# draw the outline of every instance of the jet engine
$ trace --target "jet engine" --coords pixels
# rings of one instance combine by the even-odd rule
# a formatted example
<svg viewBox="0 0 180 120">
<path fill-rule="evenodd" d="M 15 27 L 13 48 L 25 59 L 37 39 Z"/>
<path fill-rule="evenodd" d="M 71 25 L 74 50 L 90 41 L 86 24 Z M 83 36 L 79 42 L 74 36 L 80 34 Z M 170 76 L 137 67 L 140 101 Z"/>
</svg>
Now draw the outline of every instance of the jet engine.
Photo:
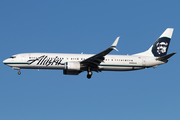
<svg viewBox="0 0 180 120">
<path fill-rule="evenodd" d="M 80 64 L 80 62 L 65 62 L 65 67 L 63 71 L 63 74 L 68 75 L 77 75 L 81 72 L 80 67 L 81 69 Z"/>
</svg>

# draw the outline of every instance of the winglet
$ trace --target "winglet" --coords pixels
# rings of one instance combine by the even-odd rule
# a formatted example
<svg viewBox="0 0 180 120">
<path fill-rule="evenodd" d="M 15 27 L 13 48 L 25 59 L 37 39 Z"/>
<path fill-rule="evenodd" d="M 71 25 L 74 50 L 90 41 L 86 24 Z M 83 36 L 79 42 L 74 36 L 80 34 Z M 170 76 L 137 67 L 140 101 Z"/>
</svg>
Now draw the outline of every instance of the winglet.
<svg viewBox="0 0 180 120">
<path fill-rule="evenodd" d="M 117 37 L 113 44 L 110 46 L 117 51 L 118 51 L 116 48 L 117 44 L 119 40 L 120 37 L 121 36 Z"/>
</svg>

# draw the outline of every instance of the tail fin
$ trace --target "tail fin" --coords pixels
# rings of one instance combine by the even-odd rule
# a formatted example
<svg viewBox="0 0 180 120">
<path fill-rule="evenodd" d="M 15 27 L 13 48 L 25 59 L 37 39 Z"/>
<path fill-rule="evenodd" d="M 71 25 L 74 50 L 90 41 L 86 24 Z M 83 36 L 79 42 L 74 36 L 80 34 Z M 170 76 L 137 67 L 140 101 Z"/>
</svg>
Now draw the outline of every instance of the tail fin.
<svg viewBox="0 0 180 120">
<path fill-rule="evenodd" d="M 163 33 L 156 41 L 147 51 L 137 54 L 134 55 L 137 55 L 148 56 L 161 57 L 166 55 L 167 53 L 170 42 L 173 32 L 174 29 L 172 28 L 167 28 Z"/>
<path fill-rule="evenodd" d="M 167 54 L 168 49 L 172 35 L 173 31 L 173 28 L 167 28 L 165 31 L 153 45 L 152 50 L 152 52 L 155 57 L 159 57 L 164 56 Z"/>
</svg>

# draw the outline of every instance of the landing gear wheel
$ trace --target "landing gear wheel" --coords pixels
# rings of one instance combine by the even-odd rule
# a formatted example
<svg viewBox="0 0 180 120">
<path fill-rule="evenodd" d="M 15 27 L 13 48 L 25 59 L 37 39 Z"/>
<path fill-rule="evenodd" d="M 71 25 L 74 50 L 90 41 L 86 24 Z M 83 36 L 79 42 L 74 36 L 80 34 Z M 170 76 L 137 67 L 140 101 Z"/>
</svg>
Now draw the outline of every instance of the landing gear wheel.
<svg viewBox="0 0 180 120">
<path fill-rule="evenodd" d="M 18 74 L 19 75 L 22 73 L 19 71 Z"/>
<path fill-rule="evenodd" d="M 92 75 L 89 75 L 88 73 L 87 78 L 90 79 Z"/>
<path fill-rule="evenodd" d="M 88 70 L 87 78 L 90 79 L 92 75 L 92 71 Z"/>
</svg>

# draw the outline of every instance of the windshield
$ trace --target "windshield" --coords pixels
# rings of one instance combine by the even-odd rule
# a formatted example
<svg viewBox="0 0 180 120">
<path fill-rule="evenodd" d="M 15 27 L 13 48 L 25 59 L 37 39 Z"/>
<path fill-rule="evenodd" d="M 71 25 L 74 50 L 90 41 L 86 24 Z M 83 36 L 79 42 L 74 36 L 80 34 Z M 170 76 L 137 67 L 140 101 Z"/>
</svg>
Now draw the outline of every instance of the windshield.
<svg viewBox="0 0 180 120">
<path fill-rule="evenodd" d="M 16 58 L 16 56 L 12 56 L 9 58 Z"/>
</svg>

